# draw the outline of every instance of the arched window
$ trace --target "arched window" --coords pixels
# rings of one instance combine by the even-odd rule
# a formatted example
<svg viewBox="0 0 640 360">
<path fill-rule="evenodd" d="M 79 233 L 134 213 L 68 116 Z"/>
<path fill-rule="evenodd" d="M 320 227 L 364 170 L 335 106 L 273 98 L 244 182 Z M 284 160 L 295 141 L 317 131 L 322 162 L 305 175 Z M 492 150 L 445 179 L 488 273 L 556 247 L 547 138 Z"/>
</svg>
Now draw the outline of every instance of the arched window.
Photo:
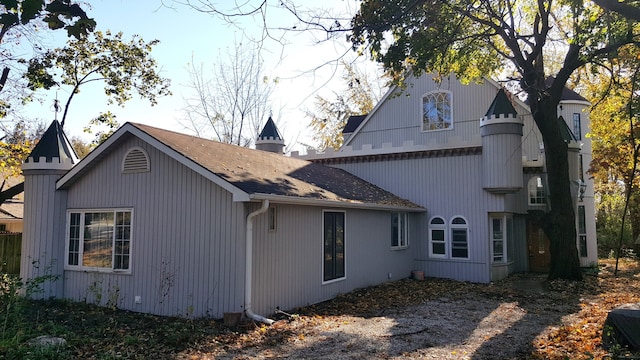
<svg viewBox="0 0 640 360">
<path fill-rule="evenodd" d="M 435 217 L 430 220 L 429 227 L 429 253 L 430 257 L 445 258 L 447 257 L 447 238 L 446 240 L 447 228 L 446 223 L 443 218 L 439 217 Z"/>
<path fill-rule="evenodd" d="M 425 94 L 422 98 L 422 131 L 430 131 L 448 129 L 452 129 L 453 124 L 452 109 L 452 96 L 451 92 L 445 91 L 436 91 Z"/>
<path fill-rule="evenodd" d="M 150 170 L 149 158 L 145 150 L 139 147 L 133 147 L 128 151 L 124 157 L 122 164 L 122 173 L 133 173 L 146 172 Z"/>
<path fill-rule="evenodd" d="M 451 258 L 469 258 L 468 226 L 466 220 L 461 217 L 456 217 L 452 219 L 450 227 L 451 227 Z"/>
<path fill-rule="evenodd" d="M 541 176 L 534 176 L 529 180 L 528 185 L 528 193 L 529 205 L 546 205 L 546 195 L 544 186 L 542 180 Z"/>
</svg>

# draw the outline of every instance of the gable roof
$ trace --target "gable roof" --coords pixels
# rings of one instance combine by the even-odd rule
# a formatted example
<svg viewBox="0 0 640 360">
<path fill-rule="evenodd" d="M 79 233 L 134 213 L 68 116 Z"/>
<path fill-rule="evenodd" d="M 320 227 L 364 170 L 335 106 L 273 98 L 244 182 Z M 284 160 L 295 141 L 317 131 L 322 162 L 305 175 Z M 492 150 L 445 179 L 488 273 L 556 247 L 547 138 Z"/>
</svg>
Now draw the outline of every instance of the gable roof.
<svg viewBox="0 0 640 360">
<path fill-rule="evenodd" d="M 66 188 L 87 171 L 103 156 L 122 139 L 132 135 L 138 137 L 189 168 L 204 176 L 233 194 L 234 201 L 246 201 L 266 199 L 288 203 L 327 204 L 346 207 L 402 209 L 409 211 L 424 211 L 422 207 L 392 194 L 343 170 L 269 152 L 236 146 L 140 124 L 126 123 L 107 140 L 91 153 L 57 182 L 57 188 Z"/>
</svg>

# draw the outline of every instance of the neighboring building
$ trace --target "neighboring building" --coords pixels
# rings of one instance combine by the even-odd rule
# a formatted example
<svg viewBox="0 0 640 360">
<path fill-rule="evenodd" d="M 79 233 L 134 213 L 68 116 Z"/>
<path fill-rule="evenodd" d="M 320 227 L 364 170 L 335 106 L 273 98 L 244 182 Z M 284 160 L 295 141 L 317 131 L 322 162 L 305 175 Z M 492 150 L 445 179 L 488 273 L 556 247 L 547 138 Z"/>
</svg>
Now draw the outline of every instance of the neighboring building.
<svg viewBox="0 0 640 360">
<path fill-rule="evenodd" d="M 523 271 L 549 271 L 549 238 L 526 216 L 529 210 L 547 210 L 550 202 L 546 189 L 546 173 L 542 138 L 526 104 L 509 95 L 495 82 L 486 79 L 482 84 L 463 85 L 453 77 L 444 79 L 440 85 L 426 75 L 410 80 L 404 92 L 394 86 L 365 118 L 354 118 L 350 129 L 345 131 L 345 144 L 340 150 L 309 154 L 301 158 L 346 170 L 380 187 L 426 208 L 428 212 L 411 236 L 420 240 L 411 244 L 415 258 L 414 267 L 429 276 L 477 282 L 487 282 L 503 278 L 511 273 Z M 575 200 L 577 239 L 581 266 L 591 266 L 597 262 L 593 180 L 586 173 L 591 160 L 591 140 L 585 136 L 589 125 L 588 101 L 576 93 L 566 89 L 558 109 L 559 121 L 563 121 L 563 135 L 568 144 L 572 195 Z"/>
<path fill-rule="evenodd" d="M 18 194 L 0 204 L 0 232 L 21 233 L 23 230 L 23 215 L 24 197 L 22 192 Z M 12 176 L 5 179 L 4 181 L 2 190 L 5 190 L 24 181 L 23 176 Z"/>
<path fill-rule="evenodd" d="M 21 276 L 25 279 L 47 274 L 60 275 L 59 281 L 47 283 L 41 296 L 91 302 L 136 311 L 163 315 L 223 317 L 223 313 L 244 311 L 257 320 L 268 321 L 255 313 L 272 314 L 276 308 L 289 309 L 323 301 L 354 289 L 409 276 L 413 268 L 412 242 L 419 242 L 417 225 L 425 209 L 362 180 L 346 171 L 282 155 L 281 138 L 272 120 L 268 122 L 263 138 L 276 153 L 239 147 L 137 124 L 126 123 L 107 140 L 79 162 L 58 123 L 54 121 L 23 166 L 25 181 L 25 228 L 22 252 Z"/>
</svg>

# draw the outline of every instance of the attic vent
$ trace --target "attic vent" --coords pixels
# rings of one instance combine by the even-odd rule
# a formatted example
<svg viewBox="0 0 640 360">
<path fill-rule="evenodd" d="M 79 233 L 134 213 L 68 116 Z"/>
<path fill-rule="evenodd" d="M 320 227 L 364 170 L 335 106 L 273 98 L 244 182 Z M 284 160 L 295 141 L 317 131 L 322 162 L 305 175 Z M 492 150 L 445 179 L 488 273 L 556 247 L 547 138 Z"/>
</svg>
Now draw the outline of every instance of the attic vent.
<svg viewBox="0 0 640 360">
<path fill-rule="evenodd" d="M 133 173 L 146 172 L 150 170 L 148 154 L 143 149 L 138 147 L 134 147 L 128 151 L 123 160 L 122 167 L 122 173 Z"/>
</svg>

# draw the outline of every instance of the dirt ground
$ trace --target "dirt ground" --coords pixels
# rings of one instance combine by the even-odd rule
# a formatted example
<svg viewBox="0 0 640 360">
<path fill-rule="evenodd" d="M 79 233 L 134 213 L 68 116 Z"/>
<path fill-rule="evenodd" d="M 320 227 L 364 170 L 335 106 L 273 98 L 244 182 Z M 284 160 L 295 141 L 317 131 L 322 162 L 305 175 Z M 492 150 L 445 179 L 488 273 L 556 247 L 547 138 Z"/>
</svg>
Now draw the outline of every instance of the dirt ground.
<svg viewBox="0 0 640 360">
<path fill-rule="evenodd" d="M 249 324 L 193 346 L 180 354 L 181 359 L 396 359 L 404 358 L 447 359 L 583 359 L 607 357 L 607 352 L 600 345 L 603 324 L 608 311 L 625 303 L 640 302 L 640 280 L 637 262 L 628 262 L 619 276 L 614 278 L 612 262 L 604 262 L 598 274 L 586 275 L 583 282 L 547 281 L 543 274 L 518 274 L 493 284 L 476 284 L 429 278 L 424 281 L 407 279 L 355 291 L 325 303 L 294 310 L 290 316 L 282 314 L 276 315 L 279 320 L 271 327 Z"/>
</svg>

